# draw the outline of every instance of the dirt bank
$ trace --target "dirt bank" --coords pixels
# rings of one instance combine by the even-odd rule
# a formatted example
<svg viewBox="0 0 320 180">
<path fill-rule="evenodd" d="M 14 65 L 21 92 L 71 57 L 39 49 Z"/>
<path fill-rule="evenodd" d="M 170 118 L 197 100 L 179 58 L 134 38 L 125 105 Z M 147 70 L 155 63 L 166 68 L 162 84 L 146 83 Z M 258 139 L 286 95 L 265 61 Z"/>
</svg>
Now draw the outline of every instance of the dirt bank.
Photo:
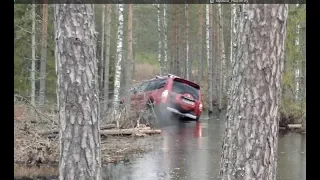
<svg viewBox="0 0 320 180">
<path fill-rule="evenodd" d="M 130 163 L 131 160 L 135 158 L 143 155 L 143 153 L 150 151 L 153 147 L 153 142 L 161 137 L 158 135 L 151 135 L 153 136 L 139 137 L 119 137 L 115 136 L 102 138 L 101 142 L 102 162 L 103 164 L 108 163 L 122 162 L 126 163 Z M 31 178 L 34 179 L 55 179 L 58 175 L 58 154 L 59 153 L 55 152 L 55 158 L 50 160 L 45 160 L 50 158 L 47 156 L 42 156 L 43 160 L 38 159 L 33 163 L 27 160 L 29 159 L 25 157 L 24 161 L 18 161 L 17 162 L 15 158 L 14 173 L 15 179 L 19 179 L 19 180 Z M 58 143 L 57 141 L 52 143 Z"/>
</svg>

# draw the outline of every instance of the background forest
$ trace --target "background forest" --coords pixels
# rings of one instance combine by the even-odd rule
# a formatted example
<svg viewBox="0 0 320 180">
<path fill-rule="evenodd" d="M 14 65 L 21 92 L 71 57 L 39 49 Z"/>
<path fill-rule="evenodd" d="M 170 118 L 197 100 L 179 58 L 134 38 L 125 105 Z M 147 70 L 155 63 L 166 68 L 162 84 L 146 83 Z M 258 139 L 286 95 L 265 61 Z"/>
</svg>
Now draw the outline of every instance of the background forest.
<svg viewBox="0 0 320 180">
<path fill-rule="evenodd" d="M 119 24 L 123 23 L 123 46 L 121 66 L 120 96 L 125 94 L 127 88 L 132 85 L 130 81 L 125 81 L 128 72 L 132 69 L 132 83 L 152 78 L 160 74 L 172 73 L 194 81 L 200 84 L 203 92 L 205 109 L 213 109 L 212 103 L 208 103 L 216 100 L 220 109 L 225 109 L 227 103 L 228 85 L 231 67 L 232 33 L 232 5 L 218 5 L 211 7 L 207 14 L 205 5 L 171 5 L 167 4 L 155 5 L 146 5 L 132 4 L 132 22 L 128 14 L 129 5 L 123 5 L 124 20 L 118 18 L 118 5 L 100 5 L 94 5 L 95 15 L 95 24 L 97 40 L 97 57 L 99 64 L 100 99 L 105 99 L 107 91 L 109 101 L 113 98 L 117 60 L 117 36 Z M 14 9 L 14 92 L 28 99 L 33 105 L 43 107 L 51 107 L 56 105 L 56 80 L 55 57 L 54 10 L 53 5 L 37 5 L 25 4 L 15 4 Z M 306 101 L 306 42 L 306 9 L 305 5 L 290 5 L 288 15 L 285 62 L 282 88 L 281 123 L 301 123 L 305 121 Z M 132 49 L 128 47 L 129 42 L 128 31 L 132 27 Z M 128 54 L 132 54 L 134 58 L 130 62 Z"/>
</svg>

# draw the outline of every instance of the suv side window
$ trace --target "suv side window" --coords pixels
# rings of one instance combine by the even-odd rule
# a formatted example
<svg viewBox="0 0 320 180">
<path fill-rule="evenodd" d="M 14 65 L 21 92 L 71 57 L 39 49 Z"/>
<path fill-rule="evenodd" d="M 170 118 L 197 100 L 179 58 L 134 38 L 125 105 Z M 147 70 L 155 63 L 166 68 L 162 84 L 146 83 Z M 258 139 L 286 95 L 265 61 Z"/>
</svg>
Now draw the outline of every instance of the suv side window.
<svg viewBox="0 0 320 180">
<path fill-rule="evenodd" d="M 142 83 L 139 87 L 138 85 L 137 92 L 144 92 L 146 88 L 149 83 L 147 82 Z"/>
<path fill-rule="evenodd" d="M 152 80 L 154 81 L 150 81 L 146 89 L 144 90 L 147 91 L 151 91 L 157 88 L 156 87 L 156 86 L 159 81 L 160 80 Z"/>
<path fill-rule="evenodd" d="M 164 87 L 167 82 L 167 79 L 163 79 L 159 80 L 156 86 L 156 89 L 160 89 Z"/>
</svg>

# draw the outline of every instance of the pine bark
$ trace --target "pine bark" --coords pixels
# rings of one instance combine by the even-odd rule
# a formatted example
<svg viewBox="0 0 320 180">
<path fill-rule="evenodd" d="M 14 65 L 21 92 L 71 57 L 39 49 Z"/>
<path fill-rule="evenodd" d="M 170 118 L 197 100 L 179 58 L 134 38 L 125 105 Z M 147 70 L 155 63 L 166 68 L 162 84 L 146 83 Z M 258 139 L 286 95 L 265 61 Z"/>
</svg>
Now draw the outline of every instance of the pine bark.
<svg viewBox="0 0 320 180">
<path fill-rule="evenodd" d="M 239 38 L 237 42 L 237 51 L 235 56 L 233 56 L 234 62 L 231 84 L 231 91 L 228 104 L 226 129 L 223 141 L 221 162 L 220 165 L 220 180 L 253 180 L 257 179 L 272 180 L 276 180 L 277 156 L 278 130 L 281 89 L 286 31 L 286 25 L 288 9 L 288 5 L 280 4 L 245 4 L 240 6 L 240 14 L 238 34 Z"/>
<path fill-rule="evenodd" d="M 42 22 L 42 31 L 41 50 L 41 54 L 40 73 L 40 80 L 39 99 L 39 105 L 42 109 L 45 103 L 46 82 L 46 65 L 47 47 L 47 35 L 48 17 L 48 4 L 43 4 L 43 10 L 42 8 L 43 13 Z M 47 3 L 46 0 L 44 0 L 44 3 Z"/>
<path fill-rule="evenodd" d="M 93 6 L 82 4 L 58 4 L 55 5 L 56 41 L 56 51 L 55 55 L 57 64 L 57 93 L 59 112 L 60 138 L 59 180 L 67 179 L 74 180 L 100 180 L 101 164 L 100 139 L 99 128 L 99 92 L 98 69 L 96 54 L 96 44 Z"/>
<path fill-rule="evenodd" d="M 36 6 L 34 2 L 32 5 L 32 47 L 31 54 L 32 52 L 32 56 L 31 63 L 32 61 L 31 68 L 31 75 L 30 79 L 31 83 L 31 103 L 34 107 L 35 103 L 35 88 L 36 90 L 35 83 L 35 71 L 36 71 L 35 67 L 35 63 L 36 59 L 35 54 L 36 47 L 35 36 L 36 31 L 35 26 L 36 21 L 35 6 Z"/>
<path fill-rule="evenodd" d="M 111 4 L 106 4 L 106 28 L 105 26 L 106 32 L 106 49 L 105 54 L 104 73 L 104 112 L 107 112 L 109 101 L 109 73 L 110 55 L 111 57 L 110 51 L 111 31 L 111 19 L 112 21 L 111 14 L 112 11 Z"/>
</svg>

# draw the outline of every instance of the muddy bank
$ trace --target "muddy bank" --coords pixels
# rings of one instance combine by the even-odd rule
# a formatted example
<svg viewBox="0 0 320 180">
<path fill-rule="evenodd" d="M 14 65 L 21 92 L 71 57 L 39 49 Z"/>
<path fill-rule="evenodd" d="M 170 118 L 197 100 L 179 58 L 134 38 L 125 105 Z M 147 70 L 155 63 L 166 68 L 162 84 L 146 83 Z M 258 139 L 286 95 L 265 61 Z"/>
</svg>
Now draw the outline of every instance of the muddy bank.
<svg viewBox="0 0 320 180">
<path fill-rule="evenodd" d="M 122 163 L 127 164 L 136 158 L 144 156 L 142 154 L 153 150 L 153 142 L 161 140 L 161 137 L 158 135 L 150 135 L 152 136 L 140 137 L 124 137 L 126 136 L 118 137 L 114 136 L 110 137 L 108 136 L 101 139 L 102 164 L 113 163 Z M 58 178 L 58 163 L 57 159 L 54 161 L 49 161 L 37 162 L 33 164 L 29 162 L 15 162 L 14 169 L 14 173 L 15 179 L 19 180 L 36 179 L 43 180 L 48 179 L 52 180 Z M 42 157 L 45 159 L 47 157 Z"/>
</svg>

